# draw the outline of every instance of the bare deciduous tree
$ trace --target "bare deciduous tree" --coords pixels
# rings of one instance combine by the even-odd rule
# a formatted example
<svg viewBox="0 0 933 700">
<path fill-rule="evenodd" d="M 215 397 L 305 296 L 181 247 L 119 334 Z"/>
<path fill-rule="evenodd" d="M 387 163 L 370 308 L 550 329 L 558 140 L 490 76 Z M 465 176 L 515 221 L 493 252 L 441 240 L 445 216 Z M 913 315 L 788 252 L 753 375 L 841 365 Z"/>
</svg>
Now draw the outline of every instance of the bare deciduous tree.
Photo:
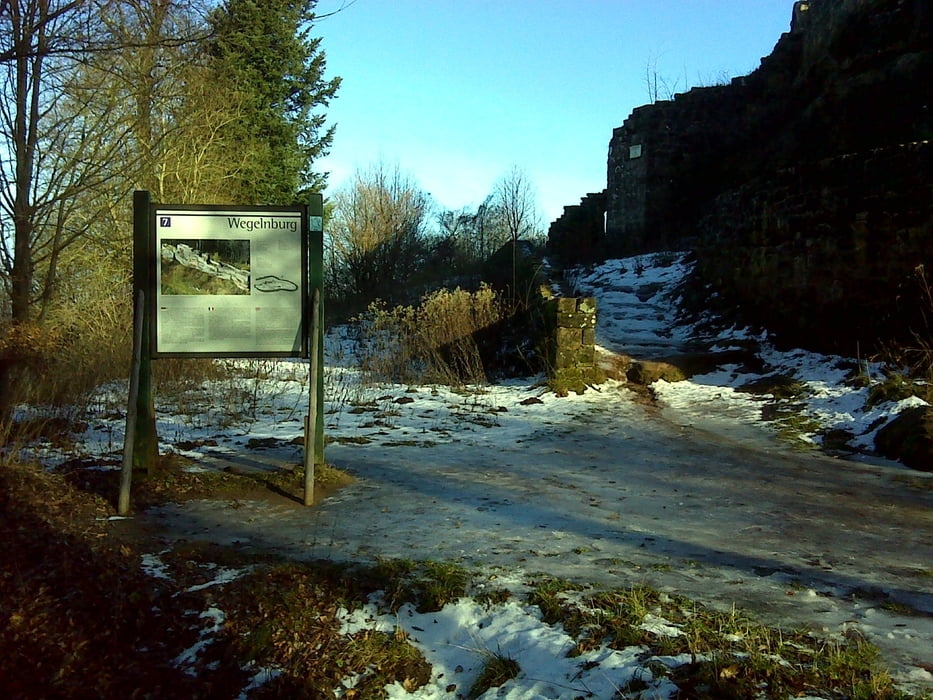
<svg viewBox="0 0 933 700">
<path fill-rule="evenodd" d="M 138 73 L 120 73 L 135 53 L 155 52 L 151 34 L 136 32 L 118 23 L 128 8 L 137 13 L 150 12 L 155 16 L 176 4 L 171 0 L 141 3 L 130 0 L 10 0 L 0 3 L 0 149 L 4 156 L 0 160 L 0 281 L 4 295 L 0 317 L 13 329 L 44 321 L 63 292 L 59 289 L 64 269 L 76 276 L 66 291 L 73 297 L 80 282 L 97 276 L 82 274 L 82 265 L 101 267 L 94 255 L 111 255 L 121 249 L 118 231 L 129 241 L 127 227 L 112 227 L 96 240 L 109 244 L 94 250 L 95 234 L 114 213 L 114 203 L 132 190 L 140 171 L 139 122 L 134 108 L 149 100 L 138 91 L 147 84 Z M 0 419 L 8 412 L 19 354 L 11 351 L 0 365 Z"/>
<path fill-rule="evenodd" d="M 422 261 L 425 250 L 425 240 L 431 205 L 429 196 L 396 166 L 379 163 L 364 171 L 357 171 L 351 182 L 333 196 L 333 214 L 328 233 L 329 285 L 336 294 L 357 305 L 377 298 L 393 301 L 405 298 L 409 283 Z"/>
<path fill-rule="evenodd" d="M 532 238 L 537 236 L 540 228 L 540 217 L 538 211 L 534 186 L 524 170 L 514 165 L 495 185 L 493 193 L 493 201 L 510 240 L 514 243 L 523 238 Z"/>
<path fill-rule="evenodd" d="M 540 218 L 538 213 L 534 188 L 526 173 L 517 166 L 513 166 L 495 185 L 493 196 L 496 208 L 511 242 L 512 272 L 512 282 L 511 287 L 513 296 L 518 293 L 516 276 L 517 250 L 519 240 L 538 237 L 540 227 Z"/>
<path fill-rule="evenodd" d="M 682 84 L 680 78 L 672 79 L 660 74 L 658 66 L 658 55 L 651 55 L 646 63 L 645 76 L 645 84 L 648 97 L 651 103 L 673 100 L 680 89 L 686 90 L 688 86 L 686 67 L 684 73 Z"/>
</svg>

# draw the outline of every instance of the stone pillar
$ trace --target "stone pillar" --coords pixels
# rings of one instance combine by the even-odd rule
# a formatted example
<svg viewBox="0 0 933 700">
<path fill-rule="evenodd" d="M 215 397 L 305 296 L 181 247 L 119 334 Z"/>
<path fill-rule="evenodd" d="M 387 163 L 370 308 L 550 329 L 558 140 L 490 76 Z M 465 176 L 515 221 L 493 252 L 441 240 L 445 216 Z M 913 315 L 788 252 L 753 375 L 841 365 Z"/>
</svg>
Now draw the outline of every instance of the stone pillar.
<svg viewBox="0 0 933 700">
<path fill-rule="evenodd" d="M 548 371 L 551 388 L 560 395 L 566 395 L 570 390 L 581 394 L 588 384 L 597 383 L 600 379 L 596 363 L 595 342 L 596 314 L 596 301 L 595 297 L 572 298 L 554 298 L 546 302 L 546 312 L 549 317 Z"/>
</svg>

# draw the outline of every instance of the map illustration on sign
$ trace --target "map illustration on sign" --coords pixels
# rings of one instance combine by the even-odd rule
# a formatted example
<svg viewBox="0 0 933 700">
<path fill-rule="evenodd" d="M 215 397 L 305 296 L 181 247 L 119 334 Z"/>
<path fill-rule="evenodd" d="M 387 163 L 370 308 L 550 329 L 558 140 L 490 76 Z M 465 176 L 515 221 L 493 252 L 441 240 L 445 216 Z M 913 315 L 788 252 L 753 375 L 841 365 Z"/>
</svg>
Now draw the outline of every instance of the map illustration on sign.
<svg viewBox="0 0 933 700">
<path fill-rule="evenodd" d="M 166 295 L 188 294 L 207 295 L 250 294 L 250 241 L 246 239 L 206 239 L 188 240 L 163 238 L 160 242 L 160 253 L 161 261 L 160 278 L 161 294 Z"/>
<path fill-rule="evenodd" d="M 256 279 L 254 290 L 262 292 L 290 292 L 297 291 L 299 287 L 297 283 L 288 280 L 275 275 L 267 275 Z"/>
</svg>

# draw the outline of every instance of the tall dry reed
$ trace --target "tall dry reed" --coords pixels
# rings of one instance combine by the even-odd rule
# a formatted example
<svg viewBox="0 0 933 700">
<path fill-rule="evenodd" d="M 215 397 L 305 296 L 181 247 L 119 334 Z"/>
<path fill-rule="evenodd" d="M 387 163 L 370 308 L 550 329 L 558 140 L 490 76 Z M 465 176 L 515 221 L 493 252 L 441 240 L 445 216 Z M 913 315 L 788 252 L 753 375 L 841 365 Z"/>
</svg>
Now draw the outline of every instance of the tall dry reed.
<svg viewBox="0 0 933 700">
<path fill-rule="evenodd" d="M 442 289 L 426 296 L 418 306 L 401 306 L 389 309 L 382 303 L 371 304 L 367 311 L 357 319 L 360 328 L 359 357 L 360 367 L 369 380 L 386 380 L 400 382 L 439 383 L 456 386 L 487 382 L 487 374 L 476 338 L 477 333 L 502 321 L 507 307 L 492 288 L 484 286 L 473 293 L 458 288 L 453 290 Z"/>
</svg>

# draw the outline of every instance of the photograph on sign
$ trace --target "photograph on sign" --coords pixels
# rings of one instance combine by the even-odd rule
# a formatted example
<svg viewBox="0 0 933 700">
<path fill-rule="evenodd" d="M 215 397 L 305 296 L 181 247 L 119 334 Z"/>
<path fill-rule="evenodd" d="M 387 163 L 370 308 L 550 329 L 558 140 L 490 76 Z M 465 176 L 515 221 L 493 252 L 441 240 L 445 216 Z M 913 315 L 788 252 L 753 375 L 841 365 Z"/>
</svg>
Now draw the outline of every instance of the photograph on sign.
<svg viewBox="0 0 933 700">
<path fill-rule="evenodd" d="M 162 239 L 160 247 L 161 269 L 159 277 L 162 295 L 181 294 L 209 295 L 216 294 L 250 294 L 250 241 L 246 239 L 187 240 L 177 239 Z"/>
<path fill-rule="evenodd" d="M 155 296 L 154 355 L 273 356 L 304 356 L 307 348 L 303 309 L 307 301 L 307 237 L 302 209 L 155 208 Z"/>
</svg>

